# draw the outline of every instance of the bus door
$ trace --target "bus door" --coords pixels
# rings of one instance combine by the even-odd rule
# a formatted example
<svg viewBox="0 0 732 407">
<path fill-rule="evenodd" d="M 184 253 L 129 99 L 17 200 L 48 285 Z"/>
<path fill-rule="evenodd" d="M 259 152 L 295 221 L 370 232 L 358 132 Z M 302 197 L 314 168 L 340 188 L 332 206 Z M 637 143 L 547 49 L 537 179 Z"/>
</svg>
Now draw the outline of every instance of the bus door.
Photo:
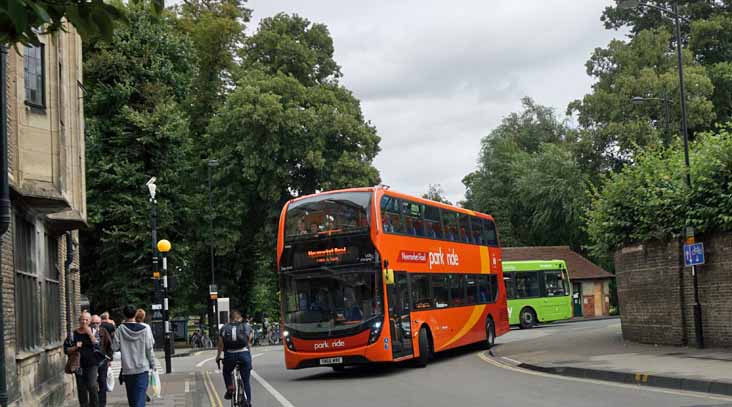
<svg viewBox="0 0 732 407">
<path fill-rule="evenodd" d="M 410 308 L 409 297 L 408 277 L 406 272 L 394 272 L 394 284 L 387 286 L 387 290 L 389 317 L 389 324 L 391 336 L 391 346 L 393 358 L 398 358 L 413 355 L 411 332 Z"/>
</svg>

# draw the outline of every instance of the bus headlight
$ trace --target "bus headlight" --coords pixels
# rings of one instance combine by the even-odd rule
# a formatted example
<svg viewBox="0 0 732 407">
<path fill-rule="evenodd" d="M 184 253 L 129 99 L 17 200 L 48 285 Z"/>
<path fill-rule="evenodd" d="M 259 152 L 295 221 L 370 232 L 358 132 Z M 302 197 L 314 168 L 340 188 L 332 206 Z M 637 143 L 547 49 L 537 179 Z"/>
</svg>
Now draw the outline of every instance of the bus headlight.
<svg viewBox="0 0 732 407">
<path fill-rule="evenodd" d="M 380 336 L 383 325 L 383 319 L 379 319 L 374 322 L 373 323 L 370 329 L 369 341 L 367 342 L 370 344 L 374 343 L 379 337 Z"/>
<path fill-rule="evenodd" d="M 294 351 L 295 351 L 295 348 L 293 343 L 292 342 L 291 337 L 289 331 L 285 330 L 282 335 L 284 339 L 284 341 L 289 350 Z"/>
</svg>

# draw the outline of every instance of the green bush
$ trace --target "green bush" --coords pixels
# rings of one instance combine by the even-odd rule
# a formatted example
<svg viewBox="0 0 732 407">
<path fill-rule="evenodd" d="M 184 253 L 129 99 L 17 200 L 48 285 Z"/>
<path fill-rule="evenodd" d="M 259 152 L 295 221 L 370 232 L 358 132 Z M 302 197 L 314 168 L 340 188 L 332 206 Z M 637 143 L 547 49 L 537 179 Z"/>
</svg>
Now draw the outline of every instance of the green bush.
<svg viewBox="0 0 732 407">
<path fill-rule="evenodd" d="M 588 232 L 593 243 L 592 249 L 595 254 L 600 256 L 608 254 L 622 244 L 657 239 L 666 239 L 681 235 L 686 226 L 694 226 L 698 232 L 727 231 L 732 230 L 732 193 L 729 188 L 732 177 L 732 135 L 729 128 L 722 128 L 716 133 L 700 134 L 690 146 L 692 186 L 691 192 L 686 186 L 683 144 L 678 143 L 666 149 L 649 150 L 641 153 L 635 163 L 627 166 L 619 173 L 609 176 L 601 192 L 595 195 L 591 209 L 588 213 Z"/>
</svg>

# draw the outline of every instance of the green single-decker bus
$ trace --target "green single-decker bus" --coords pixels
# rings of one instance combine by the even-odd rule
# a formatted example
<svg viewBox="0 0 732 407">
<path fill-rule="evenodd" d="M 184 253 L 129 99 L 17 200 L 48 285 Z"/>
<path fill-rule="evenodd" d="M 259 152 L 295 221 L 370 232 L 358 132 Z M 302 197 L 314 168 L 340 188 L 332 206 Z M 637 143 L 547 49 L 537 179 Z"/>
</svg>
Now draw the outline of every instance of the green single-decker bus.
<svg viewBox="0 0 732 407">
<path fill-rule="evenodd" d="M 510 325 L 518 325 L 522 328 L 530 328 L 538 323 L 570 319 L 573 315 L 571 286 L 565 261 L 561 260 L 532 260 L 528 261 L 503 261 L 504 278 L 507 295 L 507 305 Z"/>
</svg>

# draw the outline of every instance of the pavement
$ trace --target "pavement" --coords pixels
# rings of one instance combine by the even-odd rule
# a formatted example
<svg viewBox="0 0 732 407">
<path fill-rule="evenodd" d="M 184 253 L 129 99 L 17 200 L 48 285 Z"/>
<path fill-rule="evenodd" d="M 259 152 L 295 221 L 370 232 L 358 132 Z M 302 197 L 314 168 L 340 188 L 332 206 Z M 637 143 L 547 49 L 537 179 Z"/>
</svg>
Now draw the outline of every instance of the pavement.
<svg viewBox="0 0 732 407">
<path fill-rule="evenodd" d="M 620 320 L 587 321 L 582 324 L 556 324 L 541 326 L 530 330 L 513 332 L 513 340 L 505 343 L 500 342 L 492 351 L 495 358 L 512 366 L 560 375 L 693 391 L 732 395 L 732 352 L 728 349 L 703 349 L 639 344 L 623 340 L 621 332 Z M 526 335 L 527 339 L 521 340 Z"/>
<path fill-rule="evenodd" d="M 343 406 L 354 407 L 391 406 L 401 407 L 460 406 L 581 407 L 593 406 L 693 407 L 702 406 L 715 407 L 732 406 L 732 397 L 705 393 L 671 390 L 632 384 L 583 379 L 539 372 L 511 366 L 499 356 L 492 358 L 483 346 L 477 345 L 439 353 L 427 367 L 419 368 L 408 362 L 350 368 L 337 373 L 328 368 L 314 368 L 298 370 L 285 370 L 282 346 L 257 347 L 252 350 L 254 368 L 251 379 L 254 405 L 258 407 L 302 407 Z M 173 373 L 161 375 L 163 397 L 152 401 L 149 406 L 172 407 L 221 407 L 229 405 L 223 398 L 224 386 L 221 374 L 214 361 L 215 351 L 207 350 L 172 359 Z M 568 335 L 589 334 L 601 329 L 612 334 L 616 319 L 551 325 L 529 330 L 515 330 L 499 338 L 495 349 L 498 354 L 513 347 L 537 352 L 537 340 L 557 339 L 546 343 L 566 341 Z M 126 407 L 124 388 L 118 385 L 110 395 L 109 407 Z M 79 405 L 69 402 L 68 407 Z M 576 349 L 580 354 L 587 350 Z"/>
</svg>

